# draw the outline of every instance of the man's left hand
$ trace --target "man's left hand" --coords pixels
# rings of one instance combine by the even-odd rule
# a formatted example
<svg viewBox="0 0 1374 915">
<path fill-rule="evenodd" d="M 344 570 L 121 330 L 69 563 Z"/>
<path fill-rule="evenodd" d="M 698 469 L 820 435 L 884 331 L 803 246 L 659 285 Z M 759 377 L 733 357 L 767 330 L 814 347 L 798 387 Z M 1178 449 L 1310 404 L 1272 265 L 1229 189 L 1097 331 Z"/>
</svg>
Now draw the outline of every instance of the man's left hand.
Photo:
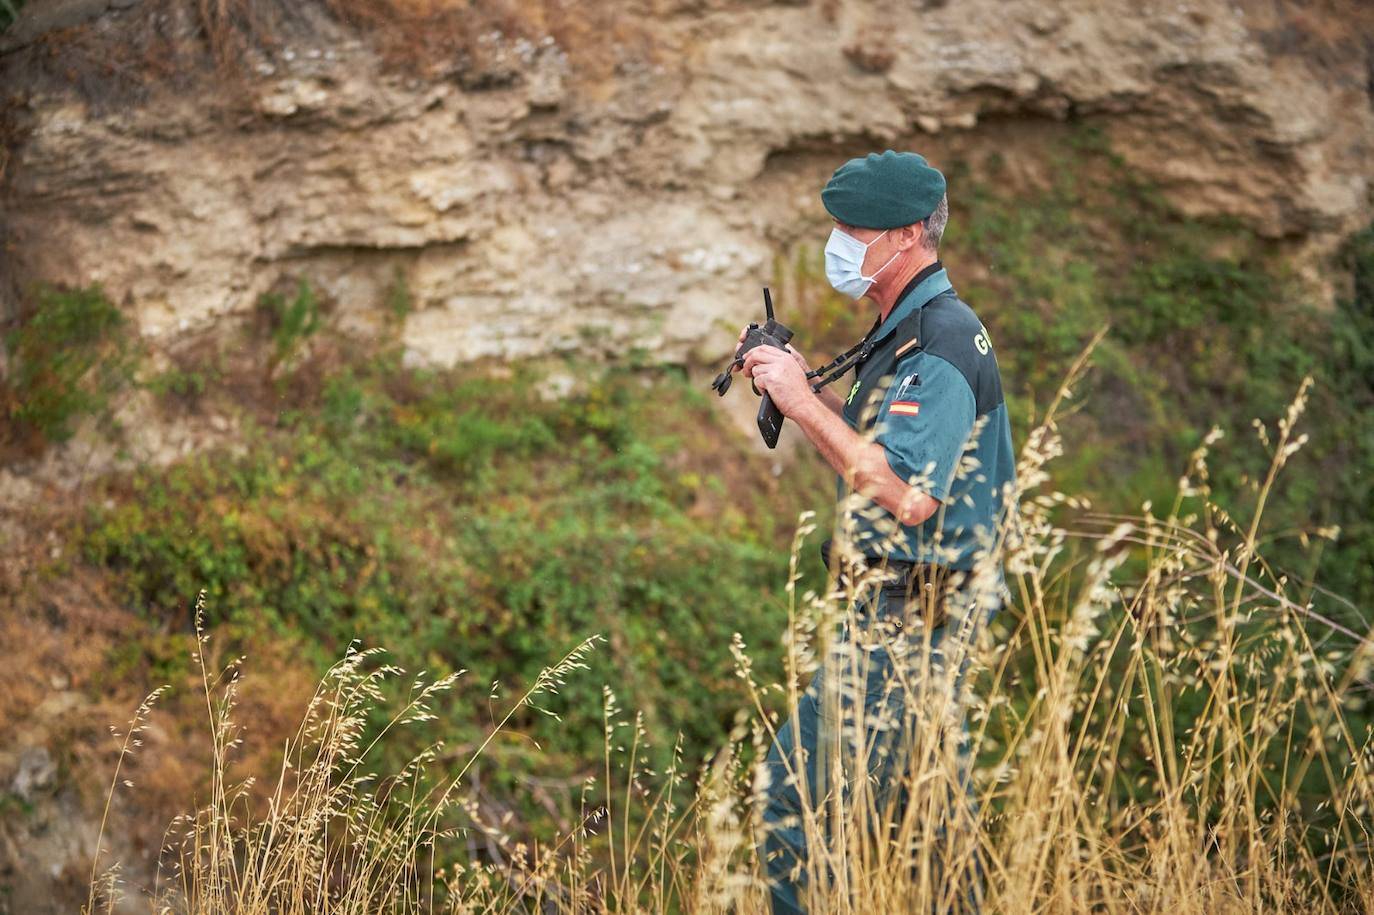
<svg viewBox="0 0 1374 915">
<path fill-rule="evenodd" d="M 816 400 L 816 396 L 812 390 L 801 366 L 791 353 L 775 347 L 765 345 L 755 347 L 746 355 L 743 367 L 743 375 L 752 378 L 759 391 L 769 393 L 776 407 L 786 416 L 795 418 L 795 414 Z"/>
</svg>

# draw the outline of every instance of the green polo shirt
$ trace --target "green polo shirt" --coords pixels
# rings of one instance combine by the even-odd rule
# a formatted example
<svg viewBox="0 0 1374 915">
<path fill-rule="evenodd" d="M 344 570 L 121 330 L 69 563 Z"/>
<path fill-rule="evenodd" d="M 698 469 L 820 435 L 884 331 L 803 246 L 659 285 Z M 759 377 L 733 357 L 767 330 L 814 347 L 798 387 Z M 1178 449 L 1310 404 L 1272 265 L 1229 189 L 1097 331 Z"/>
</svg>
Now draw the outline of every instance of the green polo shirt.
<svg viewBox="0 0 1374 915">
<path fill-rule="evenodd" d="M 912 280 L 875 332 L 868 356 L 857 363 L 857 377 L 847 396 L 842 416 L 850 427 L 882 444 L 893 473 L 942 503 L 937 512 L 921 525 L 898 525 L 890 513 L 866 499 L 846 500 L 842 477 L 836 486 L 841 502 L 841 531 L 849 530 L 861 553 L 971 570 L 977 555 L 994 541 L 1015 479 L 1015 458 L 998 365 L 987 330 L 952 287 L 943 266 L 937 261 Z"/>
</svg>

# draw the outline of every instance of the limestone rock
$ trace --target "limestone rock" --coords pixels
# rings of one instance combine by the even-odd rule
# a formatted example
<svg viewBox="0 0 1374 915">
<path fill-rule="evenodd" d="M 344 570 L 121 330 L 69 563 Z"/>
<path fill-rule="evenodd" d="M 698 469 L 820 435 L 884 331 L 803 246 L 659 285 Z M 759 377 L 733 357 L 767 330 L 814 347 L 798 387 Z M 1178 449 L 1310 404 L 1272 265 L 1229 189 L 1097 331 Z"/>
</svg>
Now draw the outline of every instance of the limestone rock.
<svg viewBox="0 0 1374 915">
<path fill-rule="evenodd" d="M 46 747 L 28 747 L 20 753 L 18 768 L 11 785 L 11 791 L 26 802 L 32 802 L 39 794 L 53 787 L 57 770 L 55 763 Z"/>
<path fill-rule="evenodd" d="M 404 77 L 382 67 L 376 50 L 328 28 L 263 58 L 251 73 L 248 109 L 237 119 L 211 116 L 224 107 L 212 82 L 191 95 L 152 91 L 143 103 L 96 112 L 76 92 L 25 78 L 26 49 L 0 57 L 0 83 L 24 102 L 11 112 L 19 135 L 0 183 L 8 268 L 17 279 L 102 284 L 156 347 L 245 313 L 282 277 L 306 277 L 334 298 L 340 322 L 366 333 L 396 270 L 410 286 L 414 307 L 403 333 L 411 360 L 440 363 L 576 350 L 611 351 L 633 340 L 667 359 L 718 356 L 753 309 L 775 254 L 802 238 L 819 245 L 828 226 L 816 190 L 842 159 L 888 145 L 919 149 L 934 159 L 990 122 L 1084 120 L 1103 126 L 1113 148 L 1192 214 L 1227 214 L 1319 253 L 1369 220 L 1374 121 L 1368 82 L 1370 43 L 1355 43 L 1321 60 L 1285 50 L 1275 36 L 1295 27 L 1265 3 L 975 0 L 907 8 L 888 2 L 762 4 L 722 1 L 651 10 L 640 3 L 627 8 L 651 43 L 637 53 L 590 29 L 613 72 L 588 76 L 552 36 L 486 41 L 495 68 L 484 75 Z"/>
</svg>

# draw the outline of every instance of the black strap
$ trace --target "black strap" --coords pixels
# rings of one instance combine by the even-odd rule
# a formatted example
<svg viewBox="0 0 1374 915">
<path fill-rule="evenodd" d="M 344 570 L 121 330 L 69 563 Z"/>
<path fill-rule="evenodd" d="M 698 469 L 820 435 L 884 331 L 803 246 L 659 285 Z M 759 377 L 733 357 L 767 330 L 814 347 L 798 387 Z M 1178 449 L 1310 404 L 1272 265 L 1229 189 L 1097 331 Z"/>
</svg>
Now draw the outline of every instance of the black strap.
<svg viewBox="0 0 1374 915">
<path fill-rule="evenodd" d="M 863 361 L 869 356 L 877 341 L 872 338 L 882 323 L 879 317 L 861 341 L 823 366 L 808 373 L 807 378 L 822 378 L 812 385 L 813 392 L 818 393 L 825 386 L 833 382 L 847 373 L 854 363 Z M 850 361 L 857 353 L 857 359 Z"/>
<path fill-rule="evenodd" d="M 861 341 L 822 367 L 812 371 L 805 376 L 809 379 L 818 377 L 822 379 L 812 385 L 813 392 L 818 393 L 825 386 L 837 380 L 845 374 L 856 364 L 865 361 L 879 342 L 874 336 L 882 323 L 881 315 Z M 944 267 L 938 259 L 919 271 L 905 286 L 894 301 L 894 308 L 924 280 Z M 833 373 L 828 377 L 824 377 L 828 373 Z"/>
</svg>

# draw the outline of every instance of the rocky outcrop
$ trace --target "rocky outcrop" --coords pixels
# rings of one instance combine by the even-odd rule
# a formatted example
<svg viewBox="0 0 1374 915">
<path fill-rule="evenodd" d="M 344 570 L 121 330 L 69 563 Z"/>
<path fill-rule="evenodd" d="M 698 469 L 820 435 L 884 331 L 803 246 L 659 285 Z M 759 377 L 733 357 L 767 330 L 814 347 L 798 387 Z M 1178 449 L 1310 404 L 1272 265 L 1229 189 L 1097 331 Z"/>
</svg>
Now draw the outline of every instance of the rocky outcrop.
<svg viewBox="0 0 1374 915">
<path fill-rule="evenodd" d="M 1321 250 L 1371 218 L 1370 181 L 1374 136 L 1369 45 L 1349 36 L 1342 6 L 1311 6 L 1290 18 L 1261 3 L 1088 0 L 764 4 L 710 1 L 627 6 L 644 41 L 632 47 L 593 32 L 571 49 L 551 35 L 484 34 L 487 74 L 439 68 L 422 77 L 383 68 L 375 49 L 321 15 L 283 46 L 254 56 L 243 102 L 217 104 L 213 82 L 193 92 L 153 89 L 142 103 L 98 110 L 77 91 L 25 78 L 26 46 L 0 57 L 0 81 L 13 98 L 15 136 L 0 190 L 13 277 L 102 284 L 152 341 L 168 341 L 244 313 L 281 277 L 307 276 L 328 294 L 340 324 L 364 332 L 375 325 L 388 284 L 403 279 L 414 303 L 403 334 L 411 358 L 442 363 L 573 350 L 603 351 L 633 341 L 671 359 L 718 354 L 753 307 L 776 253 L 801 238 L 821 242 L 828 224 L 815 192 L 833 167 L 848 156 L 890 146 L 923 150 L 936 159 L 989 123 L 1091 121 L 1103 127 L 1115 151 L 1152 178 L 1188 213 L 1235 215 L 1259 232 Z M 110 29 L 140 14 L 121 2 L 96 23 Z M 582 68 L 590 48 L 608 66 Z M 1306 53 L 1313 40 L 1329 53 Z"/>
</svg>

